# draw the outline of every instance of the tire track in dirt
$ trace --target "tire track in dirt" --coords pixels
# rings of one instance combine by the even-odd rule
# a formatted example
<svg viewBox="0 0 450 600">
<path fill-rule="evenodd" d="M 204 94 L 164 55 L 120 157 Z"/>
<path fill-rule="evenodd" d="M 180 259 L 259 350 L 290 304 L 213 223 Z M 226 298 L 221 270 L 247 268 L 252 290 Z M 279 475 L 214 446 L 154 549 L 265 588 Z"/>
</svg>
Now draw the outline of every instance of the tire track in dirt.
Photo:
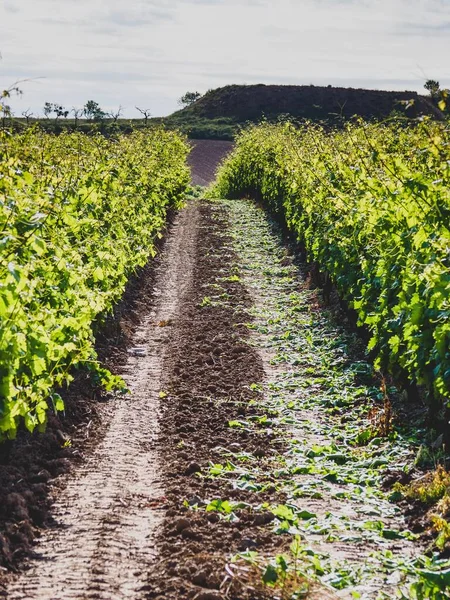
<svg viewBox="0 0 450 600">
<path fill-rule="evenodd" d="M 105 408 L 104 420 L 108 422 L 105 436 L 90 458 L 71 475 L 63 492 L 55 500 L 53 514 L 57 527 L 44 532 L 35 549 L 35 557 L 26 564 L 24 572 L 13 578 L 7 590 L 8 600 L 118 599 L 142 597 L 141 589 L 147 581 L 147 568 L 155 556 L 154 537 L 163 517 L 163 493 L 159 478 L 159 460 L 155 445 L 159 432 L 158 417 L 164 349 L 170 327 L 162 327 L 176 319 L 181 299 L 192 275 L 194 251 L 197 233 L 198 209 L 194 203 L 179 214 L 172 229 L 156 274 L 154 294 L 156 298 L 154 306 L 150 306 L 133 339 L 136 350 L 129 358 L 122 374 L 131 392 L 129 396 L 117 399 Z"/>
<path fill-rule="evenodd" d="M 264 415 L 254 401 L 253 384 L 260 382 L 264 375 L 261 357 L 249 342 L 250 334 L 246 324 L 250 321 L 251 298 L 237 275 L 236 256 L 231 246 L 229 215 L 220 204 L 206 201 L 200 204 L 199 232 L 193 278 L 183 301 L 183 313 L 171 333 L 165 369 L 167 397 L 161 410 L 162 476 L 168 508 L 156 541 L 159 549 L 158 560 L 148 572 L 147 600 L 268 600 L 274 598 L 274 590 L 263 584 L 260 570 L 241 565 L 244 569 L 235 577 L 230 577 L 232 557 L 245 551 L 257 551 L 263 557 L 275 556 L 286 549 L 286 539 L 272 532 L 274 516 L 267 510 L 253 511 L 254 494 L 245 488 L 238 488 L 225 476 L 213 476 L 214 464 L 230 461 L 238 465 L 241 457 L 253 456 L 255 465 L 262 469 L 271 463 L 283 447 L 283 442 L 274 433 L 231 427 L 230 422 L 241 419 L 257 419 Z M 208 506 L 223 500 L 239 504 L 234 516 L 207 510 Z M 271 487 L 259 494 L 258 502 L 278 503 L 284 499 Z M 315 596 L 311 588 L 311 598 L 327 599 L 331 597 L 327 590 L 320 589 Z"/>
</svg>

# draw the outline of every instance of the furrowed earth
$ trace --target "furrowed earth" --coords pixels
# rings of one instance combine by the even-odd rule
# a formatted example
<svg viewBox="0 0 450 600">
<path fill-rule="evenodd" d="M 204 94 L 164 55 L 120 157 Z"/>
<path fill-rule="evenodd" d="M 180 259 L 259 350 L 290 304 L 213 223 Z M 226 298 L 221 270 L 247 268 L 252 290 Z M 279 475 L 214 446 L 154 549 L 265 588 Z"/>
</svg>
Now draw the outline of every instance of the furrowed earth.
<svg viewBox="0 0 450 600">
<path fill-rule="evenodd" d="M 263 210 L 250 200 L 222 201 L 192 200 L 171 220 L 157 258 L 138 274 L 112 317 L 99 325 L 98 354 L 107 367 L 124 378 L 131 392 L 125 396 L 102 394 L 83 372 L 64 394 L 66 414 L 51 417 L 45 435 L 24 433 L 0 448 L 0 596 L 11 600 L 100 599 L 242 600 L 278 598 L 392 598 L 402 590 L 405 594 L 427 564 L 425 526 L 415 512 L 394 502 L 392 484 L 405 478 L 405 466 L 412 464 L 422 441 L 406 425 L 381 432 L 387 394 L 399 408 L 399 396 L 392 385 L 386 392 L 364 353 L 363 346 L 344 313 L 325 307 L 296 248 Z M 213 178 L 215 166 L 232 147 L 227 143 L 197 141 L 190 160 L 194 185 L 207 185 Z"/>
</svg>

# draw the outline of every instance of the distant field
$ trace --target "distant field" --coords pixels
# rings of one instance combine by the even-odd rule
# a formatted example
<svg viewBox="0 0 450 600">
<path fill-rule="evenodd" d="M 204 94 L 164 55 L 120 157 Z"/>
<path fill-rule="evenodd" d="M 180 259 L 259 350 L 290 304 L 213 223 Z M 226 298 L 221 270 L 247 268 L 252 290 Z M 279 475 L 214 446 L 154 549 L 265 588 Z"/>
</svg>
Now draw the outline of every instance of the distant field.
<svg viewBox="0 0 450 600">
<path fill-rule="evenodd" d="M 229 153 L 233 146 L 233 142 L 218 140 L 193 140 L 191 144 L 193 148 L 188 159 L 188 162 L 191 169 L 192 177 L 192 183 L 195 185 L 200 185 L 204 186 L 208 185 L 214 180 L 217 167 Z"/>
</svg>

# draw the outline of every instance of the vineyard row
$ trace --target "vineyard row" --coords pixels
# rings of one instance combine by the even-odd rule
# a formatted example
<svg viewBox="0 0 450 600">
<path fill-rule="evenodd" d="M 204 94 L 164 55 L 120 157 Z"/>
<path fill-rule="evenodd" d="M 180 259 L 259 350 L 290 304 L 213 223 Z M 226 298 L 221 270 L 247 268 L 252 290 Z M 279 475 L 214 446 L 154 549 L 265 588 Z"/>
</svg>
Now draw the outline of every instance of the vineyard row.
<svg viewBox="0 0 450 600">
<path fill-rule="evenodd" d="M 119 385 L 120 381 L 99 365 L 94 348 L 93 328 L 96 321 L 110 310 L 122 295 L 128 278 L 145 264 L 154 251 L 156 240 L 165 225 L 167 208 L 179 206 L 185 195 L 190 176 L 186 163 L 188 145 L 175 133 L 153 129 L 149 132 L 111 139 L 74 133 L 55 136 L 32 130 L 20 135 L 11 135 L 6 131 L 0 132 L 0 438 L 13 437 L 22 420 L 30 431 L 45 426 L 48 409 L 63 410 L 63 402 L 57 390 L 72 380 L 75 367 L 85 366 L 108 388 Z"/>
<path fill-rule="evenodd" d="M 218 197 L 234 198 L 246 195 L 260 200 L 273 211 L 284 217 L 288 226 L 304 244 L 310 259 L 317 262 L 321 270 L 329 275 L 343 298 L 357 312 L 359 323 L 370 332 L 369 349 L 375 357 L 377 367 L 384 372 L 390 371 L 400 382 L 417 384 L 425 389 L 432 408 L 439 410 L 450 402 L 450 137 L 446 125 L 427 121 L 407 126 L 401 122 L 386 124 L 351 123 L 341 130 L 330 133 L 317 125 L 309 124 L 296 128 L 288 124 L 254 126 L 242 133 L 233 152 L 221 168 L 213 193 Z"/>
</svg>

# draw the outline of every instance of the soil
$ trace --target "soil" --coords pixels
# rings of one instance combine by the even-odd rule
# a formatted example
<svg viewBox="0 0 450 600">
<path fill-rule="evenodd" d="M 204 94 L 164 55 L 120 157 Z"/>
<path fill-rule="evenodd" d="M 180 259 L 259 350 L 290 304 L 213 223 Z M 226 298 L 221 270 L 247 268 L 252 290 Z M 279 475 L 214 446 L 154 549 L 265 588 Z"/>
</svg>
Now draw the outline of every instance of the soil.
<svg viewBox="0 0 450 600">
<path fill-rule="evenodd" d="M 15 571 L 26 556 L 33 555 L 33 541 L 41 535 L 42 530 L 55 525 L 52 509 L 53 500 L 65 485 L 64 475 L 83 463 L 104 436 L 106 416 L 111 412 L 106 404 L 113 398 L 98 388 L 85 371 L 79 371 L 69 388 L 59 390 L 65 405 L 65 413 L 50 413 L 45 433 L 30 433 L 21 428 L 16 439 L 0 444 L 0 572 Z M 153 295 L 153 285 L 160 258 L 159 255 L 131 278 L 121 302 L 114 308 L 114 312 L 96 326 L 96 351 L 101 362 L 113 372 L 118 372 L 128 359 L 127 348 L 132 346 L 133 336 Z M 171 212 L 168 216 L 168 232 L 174 216 Z M 158 246 L 161 252 L 166 240 L 165 235 Z"/>
<path fill-rule="evenodd" d="M 35 440 L 39 444 L 32 456 L 26 452 L 30 436 L 23 434 L 23 439 L 14 444 L 2 472 L 12 472 L 15 477 L 9 487 L 20 484 L 20 493 L 7 498 L 6 507 L 14 501 L 19 508 L 29 505 L 28 513 L 8 511 L 10 522 L 4 527 L 15 550 L 4 564 L 15 569 L 20 564 L 22 574 L 10 578 L 3 595 L 8 598 L 133 598 L 146 580 L 146 567 L 154 557 L 152 536 L 161 519 L 161 510 L 164 503 L 163 490 L 158 480 L 158 459 L 154 443 L 159 431 L 157 411 L 159 400 L 164 343 L 172 317 L 189 281 L 191 249 L 196 235 L 195 209 L 188 208 L 176 219 L 162 254 L 153 271 L 143 273 L 146 284 L 130 286 L 135 296 L 116 311 L 118 319 L 109 323 L 100 340 L 100 353 L 104 355 L 107 342 L 114 333 L 119 344 L 107 365 L 122 375 L 131 391 L 130 396 L 109 398 L 107 402 L 90 401 L 96 409 L 98 427 L 93 431 L 88 423 L 74 423 L 70 449 L 62 449 L 55 442 L 42 457 L 41 447 L 57 436 L 59 423 L 52 422 L 45 437 Z M 29 462 L 21 469 L 27 479 L 21 482 L 16 471 L 17 454 Z M 35 514 L 36 500 L 29 495 L 37 487 L 41 494 L 39 521 Z M 61 454 L 77 457 L 77 463 L 71 472 L 69 461 L 62 462 Z M 21 541 L 11 534 L 20 527 L 27 530 Z M 41 538 L 30 553 L 30 543 L 37 534 Z M 92 435 L 90 444 L 84 444 L 89 431 Z M 56 475 L 63 475 L 57 482 L 51 480 Z M 47 476 L 47 471 L 54 462 L 55 466 Z M 67 432 L 69 423 L 63 422 Z"/>
<path fill-rule="evenodd" d="M 192 181 L 193 185 L 207 186 L 214 181 L 216 171 L 218 166 L 233 148 L 233 142 L 217 140 L 191 140 L 192 150 L 188 160 L 192 174 Z"/>
<path fill-rule="evenodd" d="M 89 382 L 80 375 L 73 385 L 70 392 L 65 394 L 66 419 L 50 416 L 46 433 L 31 435 L 21 430 L 15 441 L 6 442 L 0 448 L 0 564 L 3 569 L 15 569 L 18 563 L 30 550 L 30 543 L 39 533 L 41 527 L 50 525 L 53 521 L 49 511 L 51 504 L 49 493 L 50 485 L 56 485 L 57 477 L 67 471 L 70 465 L 82 462 L 85 451 L 83 441 L 89 442 L 89 432 L 93 431 L 98 423 L 96 402 L 89 393 Z M 65 442 L 70 439 L 80 442 L 79 446 L 64 447 Z"/>
<path fill-rule="evenodd" d="M 224 497 L 240 503 L 250 499 L 251 493 L 233 489 L 230 483 L 206 476 L 210 462 L 221 461 L 219 450 L 251 452 L 260 458 L 262 464 L 278 454 L 284 443 L 275 437 L 229 428 L 229 421 L 258 415 L 257 409 L 248 402 L 254 398 L 250 386 L 264 377 L 263 360 L 249 343 L 248 312 L 252 300 L 241 283 L 234 280 L 235 258 L 227 232 L 227 217 L 223 210 L 209 202 L 191 203 L 175 221 L 154 273 L 146 273 L 147 281 L 126 308 L 115 311 L 122 317 L 110 323 L 100 342 L 100 353 L 105 354 L 106 342 L 116 337 L 117 349 L 110 362 L 125 379 L 132 395 L 97 401 L 92 395 L 87 411 L 95 410 L 95 426 L 71 424 L 71 447 L 61 448 L 62 439 L 49 448 L 48 456 L 76 457 L 72 470 L 68 459 L 47 477 L 40 458 L 32 473 L 41 468 L 38 482 L 27 484 L 15 502 L 21 507 L 31 485 L 40 485 L 45 495 L 40 522 L 32 514 L 11 513 L 12 528 L 29 526 L 33 530 L 21 545 L 14 539 L 16 554 L 7 565 L 18 571 L 6 578 L 2 596 L 11 599 L 139 598 L 221 600 L 225 584 L 226 598 L 271 598 L 270 590 L 259 585 L 260 576 L 246 575 L 245 582 L 238 579 L 227 581 L 226 561 L 231 554 L 254 549 L 274 555 L 285 549 L 285 540 L 269 532 L 273 514 L 240 510 L 238 522 L 221 519 L 217 513 L 188 510 L 187 505 L 202 507 Z M 54 428 L 63 426 L 58 421 L 35 443 L 67 434 L 54 433 Z M 284 497 L 269 489 L 260 500 L 281 503 Z M 19 450 L 25 456 L 26 443 L 13 444 L 12 461 Z M 69 432 L 69 422 L 64 422 L 64 430 Z"/>
<path fill-rule="evenodd" d="M 166 516 L 158 540 L 160 547 L 160 561 L 150 576 L 148 584 L 148 598 L 169 599 L 207 598 L 208 589 L 211 598 L 221 598 L 219 591 L 225 575 L 225 558 L 228 554 L 249 549 L 272 548 L 281 541 L 273 539 L 261 526 L 271 521 L 271 514 L 266 514 L 267 521 L 248 512 L 236 523 L 219 520 L 216 513 L 192 512 L 179 501 L 186 499 L 188 504 L 204 506 L 216 499 L 232 497 L 235 501 L 248 501 L 247 493 L 234 490 L 221 480 L 205 478 L 209 461 L 220 463 L 223 459 L 215 450 L 222 448 L 256 452 L 262 457 L 276 453 L 278 442 L 227 427 L 229 421 L 257 414 L 257 410 L 247 404 L 253 397 L 249 386 L 263 378 L 263 363 L 255 350 L 247 344 L 248 328 L 243 324 L 251 320 L 245 309 L 252 303 L 241 283 L 226 281 L 233 273 L 234 257 L 226 231 L 228 218 L 222 211 L 208 203 L 200 207 L 200 232 L 197 243 L 195 266 L 191 285 L 183 300 L 183 312 L 169 342 L 166 383 L 169 396 L 164 401 L 161 426 L 164 443 L 160 450 L 164 484 L 168 503 Z M 221 307 L 205 305 L 205 296 L 219 302 L 215 288 L 218 272 L 221 278 L 220 296 L 228 299 Z M 243 589 L 229 597 L 244 598 Z"/>
</svg>

